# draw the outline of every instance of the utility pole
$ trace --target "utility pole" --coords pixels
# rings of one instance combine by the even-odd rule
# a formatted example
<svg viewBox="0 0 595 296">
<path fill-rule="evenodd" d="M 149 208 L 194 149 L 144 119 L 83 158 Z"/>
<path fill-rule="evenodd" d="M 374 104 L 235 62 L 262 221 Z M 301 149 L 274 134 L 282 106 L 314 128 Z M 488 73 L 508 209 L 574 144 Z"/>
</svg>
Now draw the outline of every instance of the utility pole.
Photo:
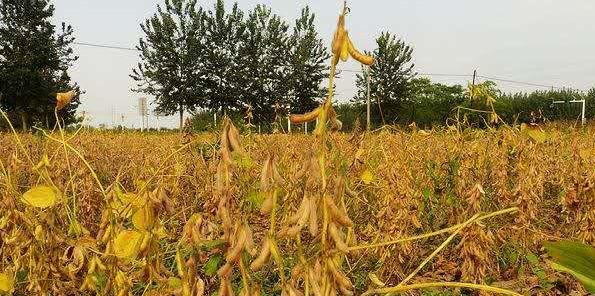
<svg viewBox="0 0 595 296">
<path fill-rule="evenodd" d="M 470 90 L 470 99 L 472 100 L 474 99 L 475 87 L 477 74 L 477 70 L 475 69 L 473 73 L 472 86 L 472 88 Z"/>
<path fill-rule="evenodd" d="M 477 70 L 475 69 L 473 73 L 473 77 L 472 84 L 474 87 L 476 83 Z"/>
<path fill-rule="evenodd" d="M 145 98 L 139 98 L 138 106 L 139 112 L 140 117 L 141 115 L 141 132 L 143 132 L 145 127 L 145 124 L 146 122 L 148 126 L 148 118 L 146 118 L 148 115 L 147 103 L 147 99 Z"/>
<path fill-rule="evenodd" d="M 367 123 L 366 128 L 367 126 L 367 131 L 370 131 L 371 129 L 371 109 L 370 90 L 370 66 L 366 66 L 367 78 Z"/>
</svg>

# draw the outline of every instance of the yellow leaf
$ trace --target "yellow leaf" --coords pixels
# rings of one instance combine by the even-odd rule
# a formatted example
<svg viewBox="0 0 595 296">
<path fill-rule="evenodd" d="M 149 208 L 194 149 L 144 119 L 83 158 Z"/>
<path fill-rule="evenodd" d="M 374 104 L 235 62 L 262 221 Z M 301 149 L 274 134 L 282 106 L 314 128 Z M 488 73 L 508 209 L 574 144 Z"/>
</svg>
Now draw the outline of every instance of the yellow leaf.
<svg viewBox="0 0 595 296">
<path fill-rule="evenodd" d="M 168 278 L 168 286 L 172 289 L 177 289 L 181 287 L 182 286 L 182 282 L 180 278 L 175 277 L 172 277 Z"/>
<path fill-rule="evenodd" d="M 355 159 L 359 161 L 363 161 L 364 160 L 363 156 L 364 157 L 365 150 L 361 148 L 360 148 L 356 151 L 355 158 Z"/>
<path fill-rule="evenodd" d="M 581 149 L 579 152 L 579 156 L 585 161 L 589 161 L 592 156 L 595 155 L 595 149 Z"/>
<path fill-rule="evenodd" d="M 0 273 L 0 292 L 9 294 L 13 292 L 14 286 L 14 282 L 11 276 L 10 276 L 6 273 Z"/>
<path fill-rule="evenodd" d="M 161 239 L 167 237 L 167 232 L 166 228 L 162 225 L 158 226 L 160 227 L 155 227 L 153 228 L 157 228 L 153 233 L 156 237 L 157 239 Z"/>
<path fill-rule="evenodd" d="M 371 280 L 373 284 L 379 287 L 384 287 L 385 285 L 385 283 L 380 280 L 377 276 L 377 275 L 373 273 L 369 273 L 368 276 L 370 280 Z"/>
<path fill-rule="evenodd" d="M 537 143 L 544 143 L 547 139 L 547 134 L 540 128 L 528 128 L 527 131 L 528 135 Z"/>
<path fill-rule="evenodd" d="M 141 232 L 133 230 L 125 230 L 120 232 L 116 238 L 114 244 L 114 252 L 116 256 L 121 259 L 125 259 L 134 260 L 138 254 L 140 249 L 141 244 L 144 236 Z"/>
<path fill-rule="evenodd" d="M 57 191 L 55 188 L 47 186 L 36 186 L 23 194 L 22 199 L 24 203 L 34 207 L 41 208 L 47 208 L 55 205 L 58 200 L 58 196 Z"/>
<path fill-rule="evenodd" d="M 366 170 L 362 173 L 361 178 L 362 182 L 367 185 L 371 184 L 373 182 L 375 177 L 374 177 L 373 173 L 369 170 Z"/>
<path fill-rule="evenodd" d="M 124 199 L 128 202 L 134 206 L 138 208 L 142 207 L 146 204 L 147 200 L 147 194 L 139 195 L 140 194 L 127 193 L 125 194 L 124 195 Z"/>
<path fill-rule="evenodd" d="M 134 226 L 139 230 L 143 230 L 147 231 L 152 229 L 154 225 L 155 219 L 155 214 L 152 208 L 147 206 L 146 206 L 137 210 L 132 217 L 132 221 Z"/>
</svg>

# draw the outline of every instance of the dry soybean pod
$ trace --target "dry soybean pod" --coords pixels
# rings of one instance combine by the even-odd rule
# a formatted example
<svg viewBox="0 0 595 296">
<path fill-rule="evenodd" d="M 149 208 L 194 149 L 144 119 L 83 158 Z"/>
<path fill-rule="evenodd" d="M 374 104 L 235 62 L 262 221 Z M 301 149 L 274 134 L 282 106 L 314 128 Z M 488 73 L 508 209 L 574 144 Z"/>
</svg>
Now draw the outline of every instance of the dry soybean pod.
<svg viewBox="0 0 595 296">
<path fill-rule="evenodd" d="M 375 63 L 374 62 L 374 58 L 370 56 L 364 54 L 357 50 L 353 44 L 349 36 L 346 36 L 347 49 L 350 55 L 356 60 L 361 63 L 365 65 L 370 66 Z"/>
<path fill-rule="evenodd" d="M 310 200 L 310 204 L 309 225 L 309 229 L 310 233 L 314 238 L 318 233 L 318 226 L 317 205 L 317 198 L 313 196 Z"/>
<path fill-rule="evenodd" d="M 267 262 L 269 258 L 271 253 L 270 250 L 270 242 L 269 238 L 265 238 L 263 242 L 263 244 L 261 248 L 261 251 L 257 258 L 251 263 L 250 268 L 252 271 L 256 271 L 262 268 L 263 265 Z"/>
</svg>

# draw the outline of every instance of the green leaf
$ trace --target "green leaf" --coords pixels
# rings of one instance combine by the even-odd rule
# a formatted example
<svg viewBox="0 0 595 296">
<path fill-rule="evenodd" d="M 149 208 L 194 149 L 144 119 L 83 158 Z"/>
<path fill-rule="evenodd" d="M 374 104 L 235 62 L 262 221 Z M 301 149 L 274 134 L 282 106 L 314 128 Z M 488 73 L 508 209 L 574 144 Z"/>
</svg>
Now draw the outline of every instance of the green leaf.
<svg viewBox="0 0 595 296">
<path fill-rule="evenodd" d="M 226 241 L 222 240 L 211 240 L 213 241 L 208 241 L 203 243 L 200 245 L 200 249 L 204 251 L 211 251 L 211 250 L 224 247 L 226 243 Z"/>
<path fill-rule="evenodd" d="M 107 275 L 103 272 L 96 272 L 92 274 L 92 276 L 94 280 L 95 285 L 98 291 L 103 291 L 105 288 L 107 284 L 108 280 Z"/>
<path fill-rule="evenodd" d="M 222 261 L 223 257 L 221 254 L 216 254 L 212 256 L 211 256 L 208 261 L 204 266 L 204 271 L 207 276 L 212 276 L 216 275 Z"/>
<path fill-rule="evenodd" d="M 529 252 L 526 256 L 527 261 L 534 265 L 538 265 L 539 261 L 538 257 L 534 254 L 531 252 Z"/>
<path fill-rule="evenodd" d="M 430 198 L 431 193 L 429 188 L 427 187 L 424 188 L 422 193 L 425 200 L 429 200 Z"/>
<path fill-rule="evenodd" d="M 572 275 L 581 282 L 590 293 L 595 293 L 595 248 L 585 244 L 571 241 L 561 241 L 559 242 L 549 242 L 544 244 L 545 247 L 552 259 L 549 263 L 555 270 L 568 273 Z"/>
<path fill-rule="evenodd" d="M 168 287 L 172 289 L 176 289 L 181 287 L 182 286 L 182 282 L 180 278 L 175 277 L 172 277 L 168 278 Z"/>
<path fill-rule="evenodd" d="M 257 190 L 253 190 L 249 192 L 247 196 L 247 200 L 252 208 L 255 209 L 260 209 L 264 201 L 264 196 Z"/>
</svg>

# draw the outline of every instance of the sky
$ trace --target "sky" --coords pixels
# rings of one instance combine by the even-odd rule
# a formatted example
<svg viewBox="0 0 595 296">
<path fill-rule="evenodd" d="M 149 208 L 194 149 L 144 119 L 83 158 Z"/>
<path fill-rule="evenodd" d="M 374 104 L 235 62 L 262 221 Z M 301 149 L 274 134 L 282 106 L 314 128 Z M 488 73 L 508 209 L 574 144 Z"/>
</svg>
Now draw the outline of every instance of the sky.
<svg viewBox="0 0 595 296">
<path fill-rule="evenodd" d="M 479 0 L 351 0 L 348 4 L 352 11 L 347 18 L 347 28 L 356 46 L 363 50 L 372 50 L 375 46 L 375 40 L 381 32 L 388 31 L 396 35 L 414 48 L 413 58 L 416 72 L 424 74 L 472 74 L 476 68 L 478 75 L 558 87 L 567 87 L 585 90 L 595 86 L 595 3 L 591 0 L 501 0 L 497 1 Z M 105 124 L 123 124 L 130 127 L 139 127 L 141 120 L 137 110 L 138 98 L 144 95 L 130 91 L 135 85 L 129 75 L 139 61 L 138 52 L 74 45 L 75 52 L 80 58 L 70 70 L 71 77 L 86 91 L 79 110 L 90 114 L 90 123 L 94 125 Z M 156 12 L 156 6 L 165 0 L 53 0 L 56 9 L 54 20 L 56 24 L 66 22 L 74 27 L 77 42 L 134 48 L 142 34 L 139 24 Z M 238 0 L 239 6 L 245 11 L 264 3 L 291 25 L 307 4 L 316 15 L 316 25 L 321 36 L 329 45 L 343 1 L 337 0 Z M 344 72 L 337 83 L 337 100 L 350 101 L 355 91 L 355 73 Z M 498 82 L 499 87 L 508 92 L 530 91 L 544 88 L 509 82 Z M 466 84 L 470 77 L 431 75 L 433 81 L 448 84 Z M 174 117 L 158 119 L 152 115 L 149 119 L 150 126 L 176 127 L 178 118 Z M 339 69 L 359 70 L 358 64 L 352 61 L 340 64 Z M 214 0 L 198 0 L 203 7 L 213 8 Z M 231 6 L 233 2 L 227 0 L 226 5 Z"/>
</svg>

